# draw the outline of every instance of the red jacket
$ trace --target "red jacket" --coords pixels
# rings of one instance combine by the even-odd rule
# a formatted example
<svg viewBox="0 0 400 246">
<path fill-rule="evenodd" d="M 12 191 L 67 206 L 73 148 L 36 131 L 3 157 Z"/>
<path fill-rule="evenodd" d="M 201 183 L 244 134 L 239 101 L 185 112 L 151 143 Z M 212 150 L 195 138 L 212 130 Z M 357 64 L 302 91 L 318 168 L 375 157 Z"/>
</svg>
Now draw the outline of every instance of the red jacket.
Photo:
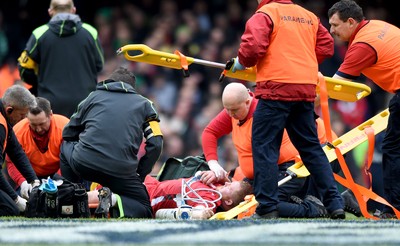
<svg viewBox="0 0 400 246">
<path fill-rule="evenodd" d="M 274 27 L 271 18 L 267 14 L 259 12 L 254 14 L 246 23 L 246 28 L 241 38 L 241 43 L 238 54 L 240 63 L 246 67 L 253 67 L 265 56 L 271 41 L 270 38 Z M 313 102 L 316 94 L 315 89 L 316 85 L 308 84 L 295 84 L 278 82 L 271 80 L 265 85 L 261 84 L 262 86 L 256 88 L 256 96 L 266 99 L 292 101 L 297 100 Z M 324 59 L 332 56 L 334 52 L 334 41 L 328 30 L 319 22 L 316 37 L 316 41 L 315 52 L 318 63 L 321 63 Z M 284 4 L 293 4 L 293 2 L 286 0 L 264 0 L 259 4 L 258 9 L 264 5 L 273 2 Z"/>
<path fill-rule="evenodd" d="M 154 214 L 160 209 L 177 208 L 177 204 L 174 200 L 177 194 L 181 194 L 182 183 L 182 179 L 168 180 L 161 182 L 151 176 L 147 175 L 145 179 L 144 183 L 149 194 L 152 208 Z M 199 190 L 197 193 L 204 199 L 210 201 L 214 200 L 219 197 L 217 197 L 216 193 L 205 190 Z M 193 189 L 213 189 L 205 184 L 203 184 L 200 180 L 192 183 L 190 187 Z M 191 201 L 186 201 L 186 204 L 190 206 L 195 207 L 199 205 L 204 205 L 204 204 Z M 213 211 L 216 212 L 216 208 L 221 205 L 221 199 L 214 203 L 216 206 Z M 193 198 L 197 198 L 193 193 L 188 196 Z M 187 181 L 190 179 L 184 179 Z"/>
</svg>

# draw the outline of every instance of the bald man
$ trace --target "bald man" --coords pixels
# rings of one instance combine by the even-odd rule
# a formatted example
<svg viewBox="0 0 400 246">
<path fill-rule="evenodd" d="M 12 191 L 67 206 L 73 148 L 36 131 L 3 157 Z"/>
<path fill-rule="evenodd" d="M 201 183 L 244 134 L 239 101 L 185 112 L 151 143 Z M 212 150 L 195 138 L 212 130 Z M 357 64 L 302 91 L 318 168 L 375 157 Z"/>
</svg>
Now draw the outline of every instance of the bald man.
<svg viewBox="0 0 400 246">
<path fill-rule="evenodd" d="M 97 30 L 87 23 L 83 23 L 78 15 L 76 15 L 76 9 L 72 0 L 51 0 L 48 12 L 51 19 L 48 23 L 37 28 L 33 32 L 27 43 L 25 48 L 18 60 L 18 65 L 20 74 L 23 81 L 32 85 L 31 91 L 37 96 L 45 98 L 49 100 L 52 106 L 53 113 L 63 115 L 69 118 L 75 111 L 80 101 L 87 97 L 89 93 L 95 89 L 97 82 L 97 75 L 102 70 L 104 62 L 103 51 L 98 36 Z"/>
<path fill-rule="evenodd" d="M 257 105 L 258 101 L 250 91 L 241 83 L 230 83 L 224 89 L 222 96 L 222 101 L 224 108 L 207 126 L 202 133 L 202 145 L 205 156 L 211 170 L 215 172 L 215 176 L 212 175 L 204 176 L 202 181 L 208 184 L 218 181 L 224 180 L 228 180 L 226 172 L 219 164 L 217 151 L 218 143 L 218 139 L 231 133 L 233 142 L 238 154 L 239 167 L 235 171 L 233 179 L 238 180 L 245 178 L 252 180 L 254 177 L 253 167 L 252 140 L 252 130 L 253 114 Z M 303 200 L 291 197 L 296 194 L 304 194 L 306 188 L 303 189 L 305 183 L 305 179 L 293 179 L 279 187 L 279 217 L 286 217 L 311 218 L 326 216 L 326 211 L 322 203 L 315 196 L 308 196 Z M 287 168 L 295 163 L 295 159 L 299 154 L 291 142 L 285 129 L 282 141 L 278 163 L 279 167 L 279 179 L 285 178 Z M 321 119 L 317 118 L 318 133 L 321 143 L 326 143 L 326 139 L 325 130 Z"/>
</svg>

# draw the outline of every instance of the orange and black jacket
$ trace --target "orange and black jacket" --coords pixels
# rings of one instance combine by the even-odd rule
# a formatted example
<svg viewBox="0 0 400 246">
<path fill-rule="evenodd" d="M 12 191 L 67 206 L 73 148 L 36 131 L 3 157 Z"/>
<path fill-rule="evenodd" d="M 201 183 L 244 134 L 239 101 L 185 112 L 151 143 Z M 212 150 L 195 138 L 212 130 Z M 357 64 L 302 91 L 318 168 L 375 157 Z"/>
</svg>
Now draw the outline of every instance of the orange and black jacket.
<svg viewBox="0 0 400 246">
<path fill-rule="evenodd" d="M 29 183 L 37 179 L 37 177 L 31 166 L 29 161 L 26 155 L 16 137 L 11 125 L 6 121 L 5 113 L 3 104 L 0 100 L 0 112 L 1 110 L 0 119 L 0 149 L 1 153 L 0 158 L 0 163 L 4 163 L 5 159 L 5 155 L 6 153 L 15 164 L 18 169 L 23 175 Z M 4 174 L 0 173 L 0 189 L 7 193 L 11 198 L 15 200 L 18 195 L 10 185 L 3 175 Z"/>
</svg>

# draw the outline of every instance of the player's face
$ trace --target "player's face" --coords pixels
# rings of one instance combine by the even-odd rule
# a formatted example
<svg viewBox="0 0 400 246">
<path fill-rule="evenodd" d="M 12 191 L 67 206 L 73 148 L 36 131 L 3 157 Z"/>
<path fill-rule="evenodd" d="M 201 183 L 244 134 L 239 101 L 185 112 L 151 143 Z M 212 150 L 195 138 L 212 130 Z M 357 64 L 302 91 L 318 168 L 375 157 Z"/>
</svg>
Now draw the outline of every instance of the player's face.
<svg viewBox="0 0 400 246">
<path fill-rule="evenodd" d="M 235 195 L 235 191 L 236 192 L 241 189 L 241 186 L 239 181 L 235 181 L 231 182 L 226 182 L 223 186 L 219 186 L 218 189 L 221 193 L 224 199 L 224 197 L 225 197 L 229 198 Z"/>
</svg>

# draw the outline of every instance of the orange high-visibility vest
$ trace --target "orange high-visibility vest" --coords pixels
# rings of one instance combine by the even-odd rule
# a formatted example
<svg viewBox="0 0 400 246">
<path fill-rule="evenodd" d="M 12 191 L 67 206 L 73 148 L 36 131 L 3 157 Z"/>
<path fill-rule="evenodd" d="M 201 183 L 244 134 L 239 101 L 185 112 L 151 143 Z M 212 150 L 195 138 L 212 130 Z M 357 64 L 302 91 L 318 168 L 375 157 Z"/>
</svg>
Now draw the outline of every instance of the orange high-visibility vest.
<svg viewBox="0 0 400 246">
<path fill-rule="evenodd" d="M 232 140 L 236 150 L 238 154 L 238 159 L 239 165 L 243 173 L 247 178 L 252 179 L 254 178 L 253 164 L 252 147 L 251 145 L 252 141 L 252 126 L 253 118 L 248 119 L 245 123 L 240 126 L 238 124 L 238 120 L 232 118 Z M 284 133 L 281 146 L 279 158 L 277 164 L 281 164 L 290 161 L 294 160 L 298 153 L 296 149 L 291 142 L 285 129 Z"/>
<path fill-rule="evenodd" d="M 233 118 L 232 119 L 232 140 L 236 150 L 238 154 L 238 159 L 240 170 L 236 169 L 234 176 L 235 180 L 239 180 L 243 178 L 243 175 L 250 179 L 254 178 L 253 162 L 252 149 L 251 142 L 252 144 L 252 126 L 253 118 L 248 119 L 245 123 L 240 126 L 238 125 L 239 121 Z M 299 154 L 296 148 L 295 148 L 288 135 L 285 128 L 280 149 L 280 153 L 277 165 L 291 161 L 295 161 Z M 321 144 L 325 144 L 327 141 L 324 124 L 321 118 L 317 118 L 316 121 L 319 140 Z M 332 130 L 333 136 L 333 140 L 337 138 L 336 134 Z"/>
<path fill-rule="evenodd" d="M 317 84 L 318 67 L 318 63 L 315 52 L 317 32 L 318 30 L 318 18 L 311 12 L 306 10 L 295 4 L 288 4 L 270 3 L 261 7 L 257 12 L 263 12 L 269 15 L 274 25 L 270 40 L 270 45 L 265 56 L 257 62 L 257 69 L 256 82 L 269 81 L 289 83 L 308 84 Z"/>
<path fill-rule="evenodd" d="M 252 127 L 253 117 L 250 117 L 245 123 L 240 126 L 238 125 L 239 121 L 233 118 L 232 119 L 232 140 L 236 150 L 238 154 L 238 161 L 244 175 L 248 178 L 253 179 L 254 174 L 253 170 L 253 166 L 252 145 L 251 147 L 252 139 Z"/>
<path fill-rule="evenodd" d="M 356 43 L 366 43 L 374 48 L 377 54 L 377 63 L 361 71 L 362 73 L 373 81 L 384 90 L 393 93 L 400 89 L 400 29 L 386 22 L 377 20 L 370 20 L 369 23 L 362 27 L 356 34 L 353 41 L 350 46 Z"/>
<path fill-rule="evenodd" d="M 3 156 L 6 149 L 7 145 L 8 131 L 8 126 L 7 122 L 5 118 L 1 113 L 0 116 L 0 124 L 4 126 L 5 130 L 5 138 L 3 144 L 3 154 L 2 152 Z"/>
<path fill-rule="evenodd" d="M 34 140 L 30 131 L 29 122 L 26 118 L 22 120 L 13 127 L 14 131 L 25 152 L 28 157 L 37 176 L 45 176 L 57 172 L 60 167 L 59 162 L 60 147 L 62 140 L 62 131 L 65 125 L 68 123 L 69 119 L 61 115 L 53 114 L 50 125 L 49 133 L 49 137 L 48 150 L 42 154 L 34 141 Z"/>
</svg>

